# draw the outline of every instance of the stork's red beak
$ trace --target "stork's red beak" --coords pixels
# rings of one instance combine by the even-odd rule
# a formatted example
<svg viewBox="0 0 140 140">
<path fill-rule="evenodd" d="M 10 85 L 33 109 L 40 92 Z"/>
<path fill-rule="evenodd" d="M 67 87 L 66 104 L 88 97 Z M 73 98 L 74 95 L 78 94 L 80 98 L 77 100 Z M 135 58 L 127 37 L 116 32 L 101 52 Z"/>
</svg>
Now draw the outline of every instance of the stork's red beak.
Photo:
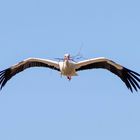
<svg viewBox="0 0 140 140">
<path fill-rule="evenodd" d="M 64 60 L 70 60 L 70 55 L 69 54 L 65 54 L 64 56 Z"/>
<path fill-rule="evenodd" d="M 70 57 L 69 56 L 65 56 L 64 59 L 65 60 L 70 60 Z"/>
</svg>

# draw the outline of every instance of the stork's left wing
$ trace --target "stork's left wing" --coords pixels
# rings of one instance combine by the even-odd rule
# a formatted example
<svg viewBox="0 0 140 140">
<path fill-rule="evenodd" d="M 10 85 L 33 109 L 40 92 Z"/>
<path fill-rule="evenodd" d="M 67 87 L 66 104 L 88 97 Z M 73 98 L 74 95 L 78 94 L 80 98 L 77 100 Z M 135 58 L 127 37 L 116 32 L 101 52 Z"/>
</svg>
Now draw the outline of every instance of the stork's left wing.
<svg viewBox="0 0 140 140">
<path fill-rule="evenodd" d="M 111 60 L 101 57 L 102 58 L 97 58 L 81 61 L 76 64 L 76 71 L 85 70 L 89 69 L 100 68 L 108 70 L 116 75 L 126 84 L 127 88 L 131 90 L 131 92 L 133 92 L 133 88 L 137 91 L 140 87 L 138 83 L 140 82 L 140 74 L 137 73 L 122 66 L 116 63 Z"/>
<path fill-rule="evenodd" d="M 35 67 L 45 67 L 59 71 L 60 71 L 58 62 L 51 60 L 46 59 L 34 58 L 29 58 L 21 62 L 6 69 L 2 71 L 0 71 L 0 85 L 2 90 L 3 87 L 7 82 L 9 80 L 15 75 L 20 72 L 21 72 L 26 69 L 28 68 Z"/>
</svg>

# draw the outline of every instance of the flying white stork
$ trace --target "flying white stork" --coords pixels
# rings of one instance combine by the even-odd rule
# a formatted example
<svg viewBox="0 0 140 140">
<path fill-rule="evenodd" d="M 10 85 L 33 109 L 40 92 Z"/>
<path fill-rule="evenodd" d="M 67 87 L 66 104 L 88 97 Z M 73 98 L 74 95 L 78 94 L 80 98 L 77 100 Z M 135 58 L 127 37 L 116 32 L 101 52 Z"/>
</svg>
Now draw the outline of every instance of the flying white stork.
<svg viewBox="0 0 140 140">
<path fill-rule="evenodd" d="M 126 84 L 127 88 L 131 90 L 131 92 L 133 92 L 133 88 L 136 92 L 139 88 L 140 90 L 140 87 L 138 83 L 140 82 L 140 77 L 139 79 L 140 74 L 137 73 L 122 66 L 121 65 L 114 62 L 113 61 L 103 57 L 89 59 L 78 62 L 75 62 L 71 59 L 70 54 L 65 54 L 64 57 L 63 61 L 61 61 L 59 62 L 47 59 L 33 58 L 29 58 L 10 67 L 2 71 L 0 71 L 0 82 L 1 90 L 7 82 L 9 80 L 15 75 L 20 72 L 21 72 L 26 69 L 32 67 L 46 67 L 55 70 L 59 71 L 61 75 L 66 76 L 70 81 L 72 76 L 76 76 L 78 71 L 92 69 L 100 68 L 108 70 L 116 75 Z"/>
</svg>

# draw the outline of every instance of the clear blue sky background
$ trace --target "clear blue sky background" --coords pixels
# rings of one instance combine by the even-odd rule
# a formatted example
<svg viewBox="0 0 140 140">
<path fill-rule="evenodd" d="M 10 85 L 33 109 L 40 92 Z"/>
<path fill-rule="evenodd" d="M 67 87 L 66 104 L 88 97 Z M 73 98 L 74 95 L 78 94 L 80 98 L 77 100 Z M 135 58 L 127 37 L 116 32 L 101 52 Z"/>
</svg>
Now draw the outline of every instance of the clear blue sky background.
<svg viewBox="0 0 140 140">
<path fill-rule="evenodd" d="M 0 94 L 0 140 L 88 140 L 133 140 L 140 140 L 140 92 L 132 94 L 125 86 L 121 80 L 114 75 L 104 70 L 100 70 L 79 72 L 79 77 L 74 77 L 70 83 L 65 78 L 61 78 L 59 74 L 55 71 L 47 69 L 32 68 L 25 71 L 19 74 L 9 81 Z M 63 57 L 64 53 L 68 52 L 73 55 L 77 54 L 83 43 L 82 55 L 86 58 L 104 56 L 113 60 L 135 71 L 140 72 L 140 20 L 140 2 L 135 0 L 118 0 L 114 1 L 108 0 L 61 0 L 26 0 L 22 1 L 16 0 L 4 0 L 0 2 L 0 71 L 20 61 L 29 57 L 36 57 L 52 59 L 56 57 Z"/>
</svg>

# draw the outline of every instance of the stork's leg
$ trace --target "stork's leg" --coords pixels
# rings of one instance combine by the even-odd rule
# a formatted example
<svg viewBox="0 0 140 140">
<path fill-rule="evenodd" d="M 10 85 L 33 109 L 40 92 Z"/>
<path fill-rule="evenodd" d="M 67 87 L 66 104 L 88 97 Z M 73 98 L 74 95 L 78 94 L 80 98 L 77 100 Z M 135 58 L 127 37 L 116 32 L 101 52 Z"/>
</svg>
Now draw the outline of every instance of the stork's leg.
<svg viewBox="0 0 140 140">
<path fill-rule="evenodd" d="M 71 76 L 67 76 L 67 78 L 70 82 L 71 79 Z"/>
</svg>

